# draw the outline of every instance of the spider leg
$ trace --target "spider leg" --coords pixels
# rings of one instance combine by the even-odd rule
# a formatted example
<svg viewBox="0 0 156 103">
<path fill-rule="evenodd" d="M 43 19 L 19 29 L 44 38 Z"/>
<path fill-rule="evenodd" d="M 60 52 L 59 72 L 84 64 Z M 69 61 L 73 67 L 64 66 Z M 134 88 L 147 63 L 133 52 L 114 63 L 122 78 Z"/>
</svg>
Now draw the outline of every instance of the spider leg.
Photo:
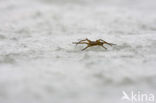
<svg viewBox="0 0 156 103">
<path fill-rule="evenodd" d="M 78 42 L 73 42 L 73 44 L 77 44 L 75 45 L 80 44 L 84 41 L 87 41 L 85 40 L 81 40 Z"/>
<path fill-rule="evenodd" d="M 117 44 L 109 43 L 101 39 L 98 40 L 100 40 L 105 44 L 107 44 L 111 46 L 114 45 L 115 45 Z"/>
<path fill-rule="evenodd" d="M 91 42 L 91 39 L 90 41 L 87 37 L 85 40 L 89 42 Z"/>
<path fill-rule="evenodd" d="M 116 44 L 105 42 L 105 44 L 107 44 L 111 46 L 113 45 L 117 45 Z"/>
<path fill-rule="evenodd" d="M 77 45 L 80 44 L 89 44 L 86 42 L 74 42 L 72 43 Z"/>
<path fill-rule="evenodd" d="M 108 49 L 102 45 L 101 45 L 104 49 Z"/>
<path fill-rule="evenodd" d="M 98 39 L 105 43 L 107 41 L 105 41 L 101 39 Z"/>
<path fill-rule="evenodd" d="M 88 48 L 90 46 L 86 46 L 86 47 L 82 49 L 82 51 Z"/>
<path fill-rule="evenodd" d="M 85 40 L 87 39 L 83 40 L 78 41 L 80 42 L 87 41 Z"/>
</svg>

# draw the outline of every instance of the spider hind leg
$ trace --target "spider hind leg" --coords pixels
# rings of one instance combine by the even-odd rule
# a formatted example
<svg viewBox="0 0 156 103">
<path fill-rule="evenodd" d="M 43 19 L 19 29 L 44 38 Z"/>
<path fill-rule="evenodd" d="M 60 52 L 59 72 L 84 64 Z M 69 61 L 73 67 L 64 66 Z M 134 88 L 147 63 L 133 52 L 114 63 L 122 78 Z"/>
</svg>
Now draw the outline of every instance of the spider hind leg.
<svg viewBox="0 0 156 103">
<path fill-rule="evenodd" d="M 86 46 L 86 47 L 82 49 L 82 51 L 88 48 L 90 46 Z"/>
</svg>

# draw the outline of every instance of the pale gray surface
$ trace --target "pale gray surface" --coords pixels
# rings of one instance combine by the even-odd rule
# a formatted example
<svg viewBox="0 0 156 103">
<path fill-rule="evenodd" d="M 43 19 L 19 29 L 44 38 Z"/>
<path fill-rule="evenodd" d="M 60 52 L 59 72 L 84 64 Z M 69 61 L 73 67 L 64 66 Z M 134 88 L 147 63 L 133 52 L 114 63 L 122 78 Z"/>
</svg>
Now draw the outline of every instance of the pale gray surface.
<svg viewBox="0 0 156 103">
<path fill-rule="evenodd" d="M 156 37 L 156 0 L 73 0 L 0 0 L 0 103 L 125 103 L 125 101 L 121 101 L 122 90 L 126 91 L 137 90 L 153 93 L 156 93 Z M 116 43 L 118 45 L 111 47 L 107 46 L 108 50 L 104 50 L 103 48 L 99 47 L 90 48 L 85 51 L 79 51 L 85 46 L 75 46 L 71 43 L 87 37 L 92 40 L 95 40 L 100 38 L 112 43 Z"/>
</svg>

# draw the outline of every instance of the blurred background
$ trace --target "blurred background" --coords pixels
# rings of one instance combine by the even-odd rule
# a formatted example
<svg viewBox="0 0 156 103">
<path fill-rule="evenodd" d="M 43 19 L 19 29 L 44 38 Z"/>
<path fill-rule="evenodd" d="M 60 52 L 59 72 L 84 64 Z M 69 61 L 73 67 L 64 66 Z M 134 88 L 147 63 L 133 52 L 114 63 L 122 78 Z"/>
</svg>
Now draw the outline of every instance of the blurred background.
<svg viewBox="0 0 156 103">
<path fill-rule="evenodd" d="M 125 91 L 129 96 L 132 92 L 141 94 L 148 93 L 156 94 L 156 69 L 155 71 L 156 61 L 156 1 L 154 0 L 0 0 L 0 78 L 0 103 L 106 103 L 132 103 L 128 100 L 121 100 L 123 95 L 121 91 Z M 87 38 L 91 40 L 102 39 L 109 42 L 117 44 L 118 45 L 112 47 L 105 45 L 108 49 L 106 50 L 100 47 L 96 47 L 88 48 L 85 52 L 80 50 L 86 46 L 84 45 L 75 46 L 71 43 Z M 140 103 L 145 103 L 149 101 L 144 101 Z"/>
</svg>

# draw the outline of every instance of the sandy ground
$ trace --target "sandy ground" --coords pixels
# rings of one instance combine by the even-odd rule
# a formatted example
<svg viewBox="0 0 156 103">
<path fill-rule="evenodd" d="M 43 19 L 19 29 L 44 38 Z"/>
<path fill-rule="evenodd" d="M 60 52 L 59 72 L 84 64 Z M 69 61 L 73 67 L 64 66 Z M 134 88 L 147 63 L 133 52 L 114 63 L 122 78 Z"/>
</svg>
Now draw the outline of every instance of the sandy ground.
<svg viewBox="0 0 156 103">
<path fill-rule="evenodd" d="M 122 91 L 138 91 L 156 94 L 156 38 L 156 0 L 95 0 L 37 0 L 0 0 L 0 78 L 0 103 L 116 103 L 123 103 L 130 102 L 121 100 L 122 95 Z M 116 46 L 105 46 L 109 49 L 106 50 L 100 47 L 96 47 L 90 48 L 85 51 L 80 51 L 85 45 L 76 46 L 71 43 L 85 38 L 88 38 L 92 40 L 101 39 L 117 44 Z"/>
</svg>

